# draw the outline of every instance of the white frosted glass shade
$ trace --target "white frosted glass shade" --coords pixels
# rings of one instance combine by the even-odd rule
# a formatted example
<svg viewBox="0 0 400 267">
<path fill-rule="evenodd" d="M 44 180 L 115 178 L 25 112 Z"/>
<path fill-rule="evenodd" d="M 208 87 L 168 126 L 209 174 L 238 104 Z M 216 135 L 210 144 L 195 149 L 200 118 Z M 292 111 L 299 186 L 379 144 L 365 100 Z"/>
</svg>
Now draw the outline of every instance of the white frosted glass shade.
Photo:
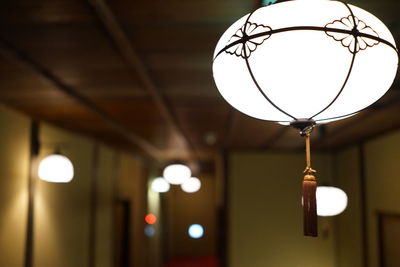
<svg viewBox="0 0 400 267">
<path fill-rule="evenodd" d="M 162 177 L 157 177 L 152 181 L 151 186 L 152 190 L 159 193 L 164 193 L 169 191 L 170 187 L 170 185 L 167 180 L 166 180 Z"/>
<path fill-rule="evenodd" d="M 192 177 L 184 181 L 181 185 L 182 190 L 185 192 L 190 193 L 194 193 L 201 189 L 201 181 L 196 177 Z"/>
<path fill-rule="evenodd" d="M 72 162 L 66 157 L 62 155 L 58 154 L 54 154 L 46 157 L 42 159 L 39 165 L 38 170 L 38 174 L 39 178 L 43 180 L 48 182 L 59 183 L 66 183 L 70 182 L 73 178 L 74 174 L 74 170 Z"/>
<path fill-rule="evenodd" d="M 385 94 L 392 84 L 397 71 L 398 56 L 393 37 L 385 25 L 373 15 L 357 7 L 337 1 L 319 0 L 298 0 L 283 2 L 260 8 L 238 20 L 222 35 L 215 49 L 213 65 L 213 76 L 218 89 L 226 101 L 238 110 L 254 118 L 272 121 L 288 122 L 298 119 L 312 119 L 318 122 L 337 120 L 356 113 L 374 103 Z"/>
<path fill-rule="evenodd" d="M 342 190 L 340 188 L 328 186 L 318 186 L 316 191 L 317 205 L 317 212 L 318 216 L 335 216 L 341 213 L 345 210 L 347 206 L 348 200 L 347 194 Z"/>
<path fill-rule="evenodd" d="M 163 172 L 163 177 L 171 184 L 182 184 L 183 182 L 191 177 L 191 172 L 190 168 L 185 165 L 181 164 L 173 164 L 166 167 Z"/>
</svg>

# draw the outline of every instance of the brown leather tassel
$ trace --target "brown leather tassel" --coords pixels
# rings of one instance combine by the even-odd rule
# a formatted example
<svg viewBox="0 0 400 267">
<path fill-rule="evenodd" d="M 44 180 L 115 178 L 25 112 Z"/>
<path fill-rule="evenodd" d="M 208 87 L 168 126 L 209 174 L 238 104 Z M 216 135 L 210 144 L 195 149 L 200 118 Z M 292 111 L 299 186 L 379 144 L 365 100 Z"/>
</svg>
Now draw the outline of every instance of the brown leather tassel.
<svg viewBox="0 0 400 267">
<path fill-rule="evenodd" d="M 306 174 L 303 181 L 303 196 L 304 230 L 304 235 L 307 236 L 318 237 L 317 214 L 316 191 L 317 183 L 314 175 Z"/>
</svg>

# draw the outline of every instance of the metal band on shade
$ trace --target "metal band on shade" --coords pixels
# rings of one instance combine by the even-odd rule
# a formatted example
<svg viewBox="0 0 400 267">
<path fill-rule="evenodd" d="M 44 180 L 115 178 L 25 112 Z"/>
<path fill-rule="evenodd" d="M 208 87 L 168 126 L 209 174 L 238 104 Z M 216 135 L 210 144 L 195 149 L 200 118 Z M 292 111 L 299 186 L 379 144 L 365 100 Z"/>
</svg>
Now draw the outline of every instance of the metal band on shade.
<svg viewBox="0 0 400 267">
<path fill-rule="evenodd" d="M 278 110 L 288 116 L 295 120 L 297 119 L 293 116 L 289 114 L 282 109 L 280 108 L 271 100 L 270 99 L 261 88 L 256 80 L 249 63 L 247 54 L 246 49 L 244 49 L 244 53 L 245 55 L 244 60 L 245 58 L 246 65 L 253 81 L 259 91 L 266 100 L 273 106 Z M 254 12 L 254 10 L 248 17 L 246 20 L 245 24 L 245 28 L 248 23 L 250 18 Z M 246 31 L 243 31 L 243 35 L 244 37 L 247 36 L 245 32 Z"/>
<path fill-rule="evenodd" d="M 354 50 L 349 70 L 344 82 L 341 88 L 338 93 L 332 101 L 324 108 L 319 112 L 309 118 L 309 120 L 311 120 L 315 117 L 327 110 L 339 97 L 343 91 L 350 77 L 354 65 L 356 54 L 358 53 L 357 49 L 358 41 L 357 36 L 353 35 L 354 37 Z M 353 29 L 354 34 L 359 32 L 357 29 L 356 17 L 355 17 L 353 12 L 350 7 L 347 3 L 341 1 L 348 9 L 352 18 L 354 26 Z"/>
<path fill-rule="evenodd" d="M 309 30 L 317 31 L 330 32 L 346 34 L 352 35 L 356 38 L 357 37 L 362 37 L 371 39 L 387 45 L 392 48 L 397 52 L 398 52 L 397 48 L 390 42 L 386 40 L 376 36 L 364 33 L 351 31 L 351 30 L 342 29 L 326 27 L 310 26 L 296 26 L 292 27 L 289 27 L 271 30 L 256 34 L 248 36 L 247 40 L 258 38 L 264 36 L 271 35 L 279 33 L 292 31 Z M 239 40 L 229 44 L 220 50 L 214 58 L 214 61 L 220 54 L 224 52 L 228 49 L 243 42 L 243 40 Z"/>
<path fill-rule="evenodd" d="M 226 52 L 233 55 L 235 53 L 228 52 L 227 50 L 237 45 L 243 44 L 243 55 L 236 55 L 244 58 L 250 75 L 257 89 L 268 102 L 279 111 L 295 120 L 300 119 L 291 115 L 279 107 L 267 96 L 258 83 L 253 73 L 248 59 L 251 55 L 246 52 L 246 43 L 251 40 L 265 36 L 270 36 L 274 34 L 291 31 L 298 31 L 302 30 L 315 31 L 323 31 L 337 41 L 342 41 L 337 39 L 328 33 L 334 33 L 347 34 L 354 37 L 354 47 L 352 52 L 350 47 L 348 47 L 352 55 L 352 57 L 348 73 L 341 88 L 331 102 L 325 107 L 314 115 L 307 119 L 311 120 L 325 111 L 334 104 L 344 90 L 351 75 L 355 60 L 356 55 L 359 51 L 357 50 L 359 42 L 357 38 L 367 38 L 378 42 L 377 44 L 382 43 L 387 45 L 392 48 L 398 53 L 398 51 L 394 45 L 390 42 L 377 36 L 361 32 L 357 29 L 358 25 L 357 22 L 363 22 L 356 17 L 348 4 L 342 1 L 337 1 L 344 4 L 351 14 L 347 18 L 351 18 L 354 26 L 351 30 L 328 27 L 329 23 L 325 27 L 309 26 L 297 26 L 278 29 L 273 30 L 269 27 L 262 25 L 258 25 L 270 29 L 269 30 L 251 35 L 247 35 L 245 31 L 251 17 L 255 11 L 252 12 L 247 18 L 245 23 L 242 28 L 242 37 L 239 39 L 227 45 L 217 53 L 213 60 L 215 60 L 221 53 Z M 345 117 L 358 112 L 356 112 L 332 118 L 332 119 Z M 332 23 L 339 22 L 347 17 L 337 20 Z M 329 119 L 317 120 L 318 121 L 330 120 Z M 367 48 L 370 45 L 366 44 Z M 251 50 L 250 53 L 254 51 L 256 50 Z M 263 40 L 260 45 L 265 41 Z"/>
</svg>

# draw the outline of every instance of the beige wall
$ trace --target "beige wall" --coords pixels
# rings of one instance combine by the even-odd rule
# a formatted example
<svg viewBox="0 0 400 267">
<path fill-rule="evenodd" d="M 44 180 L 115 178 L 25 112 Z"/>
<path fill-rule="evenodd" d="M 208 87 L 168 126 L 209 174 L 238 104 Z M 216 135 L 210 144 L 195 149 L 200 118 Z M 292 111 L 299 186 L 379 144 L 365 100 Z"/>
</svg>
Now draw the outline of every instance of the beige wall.
<svg viewBox="0 0 400 267">
<path fill-rule="evenodd" d="M 378 218 L 378 213 L 380 212 L 400 214 L 400 178 L 399 180 L 400 166 L 399 162 L 400 154 L 400 131 L 397 131 L 369 141 L 364 144 L 365 172 L 364 180 L 365 184 L 367 222 L 367 238 L 368 250 L 367 254 L 368 262 L 370 267 L 379 267 Z M 355 146 L 348 149 L 343 150 L 336 154 L 338 175 L 336 176 L 337 185 L 341 187 L 348 193 L 349 199 L 349 205 L 346 211 L 340 216 L 336 217 L 336 223 L 338 235 L 338 241 L 337 245 L 338 251 L 337 258 L 339 267 L 361 267 L 363 258 L 362 249 L 361 216 L 361 194 L 359 152 L 358 148 Z"/>
<path fill-rule="evenodd" d="M 228 182 L 229 206 L 229 243 L 228 254 L 230 267 L 241 267 L 245 266 L 258 267 L 272 266 L 287 267 L 333 267 L 335 263 L 333 229 L 332 221 L 328 219 L 320 219 L 320 225 L 326 233 L 319 238 L 303 237 L 302 224 L 301 186 L 305 164 L 305 155 L 301 153 L 271 153 L 232 153 L 229 159 Z M 317 176 L 320 182 L 331 180 L 332 168 L 330 154 L 313 154 L 313 166 L 318 172 Z"/>
<path fill-rule="evenodd" d="M 155 232 L 154 236 L 146 237 L 147 241 L 147 257 L 146 262 L 148 267 L 158 267 L 162 265 L 163 259 L 163 241 L 164 241 L 163 237 L 164 231 L 163 233 L 164 227 L 163 229 L 164 222 L 162 214 L 161 199 L 163 193 L 157 193 L 151 189 L 151 183 L 153 179 L 149 179 L 148 184 L 147 203 L 148 207 L 147 208 L 147 212 L 153 214 L 157 217 L 157 222 L 153 225 Z"/>
<path fill-rule="evenodd" d="M 335 161 L 334 185 L 343 189 L 348 194 L 348 208 L 340 215 L 335 217 L 336 231 L 337 266 L 342 267 L 363 267 L 362 238 L 361 196 L 360 179 L 359 152 L 358 147 L 352 147 L 335 153 Z"/>
<path fill-rule="evenodd" d="M 172 190 L 166 195 L 166 199 L 168 208 L 168 224 L 169 258 L 190 257 L 199 257 L 216 256 L 216 251 L 217 237 L 216 226 L 217 204 L 215 192 L 216 188 L 216 182 L 215 177 L 209 176 L 199 175 L 202 185 L 201 189 L 197 192 L 193 193 L 186 193 L 178 186 L 172 186 Z M 188 236 L 188 227 L 192 224 L 197 224 L 203 225 L 205 232 L 203 237 L 199 239 L 193 239 Z"/>
<path fill-rule="evenodd" d="M 232 267 L 246 266 L 251 262 L 252 266 L 318 266 L 363 267 L 362 200 L 360 154 L 359 144 L 333 153 L 313 156 L 314 165 L 317 169 L 319 181 L 325 179 L 333 185 L 342 188 L 347 193 L 349 200 L 346 211 L 330 220 L 320 223 L 321 227 L 331 229 L 331 233 L 327 239 L 310 240 L 301 236 L 301 209 L 298 205 L 297 200 L 301 194 L 299 187 L 304 158 L 303 153 L 233 153 L 229 161 L 229 187 L 230 203 L 229 207 L 230 235 L 229 259 Z M 400 214 L 400 163 L 400 130 L 368 141 L 364 144 L 365 172 L 365 184 L 367 224 L 368 263 L 370 267 L 379 267 L 378 212 Z"/>
<path fill-rule="evenodd" d="M 0 126 L 1 130 L 0 135 L 0 197 L 0 266 L 18 267 L 23 266 L 27 212 L 27 194 L 29 159 L 29 133 L 30 122 L 26 117 L 0 106 Z"/>
<path fill-rule="evenodd" d="M 47 267 L 72 267 L 84 267 L 89 266 L 90 236 L 90 215 L 94 214 L 95 233 L 94 258 L 96 267 L 113 267 L 114 239 L 114 201 L 117 191 L 116 181 L 118 176 L 124 196 L 133 200 L 135 233 L 132 237 L 135 241 L 133 254 L 135 258 L 135 266 L 144 266 L 143 262 L 144 256 L 142 239 L 139 238 L 143 233 L 143 218 L 146 207 L 146 185 L 144 179 L 143 167 L 129 155 L 120 153 L 90 139 L 41 122 L 40 127 L 40 136 L 41 148 L 39 159 L 53 152 L 56 145 L 60 145 L 62 153 L 69 157 L 74 164 L 75 174 L 73 181 L 66 184 L 49 183 L 36 178 L 35 210 L 34 219 L 34 266 Z M 30 119 L 24 116 L 0 105 L 0 126 L 2 130 L 0 136 L 0 266 L 22 267 L 24 262 L 27 220 L 28 189 L 30 142 Z M 91 198 L 93 190 L 96 190 L 96 210 L 91 212 Z M 93 179 L 96 179 L 96 186 L 93 188 Z M 121 159 L 118 170 L 117 158 Z M 97 153 L 98 163 L 94 154 Z M 33 172 L 37 173 L 35 166 Z"/>
<path fill-rule="evenodd" d="M 101 145 L 99 152 L 98 176 L 97 191 L 96 229 L 95 236 L 95 267 L 109 267 L 113 266 L 113 258 L 114 222 L 114 199 L 116 191 L 117 159 L 117 153 L 109 148 Z"/>
<path fill-rule="evenodd" d="M 34 254 L 35 266 L 48 266 L 71 267 L 69 266 L 82 267 L 87 266 L 89 261 L 88 253 L 89 245 L 89 225 L 91 181 L 93 168 L 94 143 L 86 139 L 66 132 L 54 127 L 42 123 L 40 131 L 40 139 L 42 143 L 40 157 L 43 157 L 54 152 L 54 144 L 62 144 L 61 152 L 69 158 L 74 164 L 74 179 L 69 183 L 65 184 L 49 183 L 41 180 L 37 180 L 36 204 L 35 217 L 35 231 Z"/>
<path fill-rule="evenodd" d="M 365 145 L 365 156 L 367 195 L 368 236 L 369 244 L 368 253 L 370 261 L 370 267 L 379 267 L 378 242 L 378 227 L 377 223 L 378 217 L 378 212 L 383 212 L 400 214 L 400 166 L 399 162 L 400 158 L 400 132 L 399 131 L 383 136 L 369 142 Z"/>
<path fill-rule="evenodd" d="M 131 155 L 125 154 L 121 154 L 119 158 L 119 166 L 118 181 L 117 194 L 119 198 L 130 202 L 131 210 L 131 220 L 132 224 L 131 235 L 131 251 L 130 255 L 131 259 L 131 266 L 139 267 L 140 266 L 146 266 L 146 241 L 144 233 L 145 222 L 144 219 L 146 214 L 147 204 L 146 200 L 147 186 L 146 171 L 142 164 L 136 160 Z"/>
</svg>

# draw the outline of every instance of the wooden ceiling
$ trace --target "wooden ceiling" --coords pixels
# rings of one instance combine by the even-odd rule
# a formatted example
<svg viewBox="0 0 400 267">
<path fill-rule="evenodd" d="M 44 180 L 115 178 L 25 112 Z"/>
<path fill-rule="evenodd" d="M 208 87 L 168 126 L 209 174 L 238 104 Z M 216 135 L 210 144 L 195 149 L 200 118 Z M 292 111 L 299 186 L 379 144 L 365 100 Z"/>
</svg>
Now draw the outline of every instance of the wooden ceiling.
<svg viewBox="0 0 400 267">
<path fill-rule="evenodd" d="M 182 160 L 190 158 L 205 159 L 212 157 L 215 151 L 234 149 L 256 149 L 293 150 L 303 147 L 303 141 L 294 130 L 275 124 L 252 119 L 233 110 L 221 97 L 215 87 L 211 72 L 212 54 L 217 41 L 226 28 L 235 20 L 259 6 L 259 1 L 249 0 L 188 0 L 184 1 L 108 0 L 39 0 L 35 1 L 3 0 L 0 5 L 0 101 L 35 118 L 86 134 L 109 143 L 157 160 Z M 378 103 L 355 117 L 323 126 L 314 136 L 316 149 L 337 148 L 400 127 L 400 79 L 398 78 L 391 91 Z M 361 0 L 349 2 L 371 11 L 383 20 L 395 35 L 397 41 L 400 36 L 400 2 L 396 0 Z"/>
</svg>

